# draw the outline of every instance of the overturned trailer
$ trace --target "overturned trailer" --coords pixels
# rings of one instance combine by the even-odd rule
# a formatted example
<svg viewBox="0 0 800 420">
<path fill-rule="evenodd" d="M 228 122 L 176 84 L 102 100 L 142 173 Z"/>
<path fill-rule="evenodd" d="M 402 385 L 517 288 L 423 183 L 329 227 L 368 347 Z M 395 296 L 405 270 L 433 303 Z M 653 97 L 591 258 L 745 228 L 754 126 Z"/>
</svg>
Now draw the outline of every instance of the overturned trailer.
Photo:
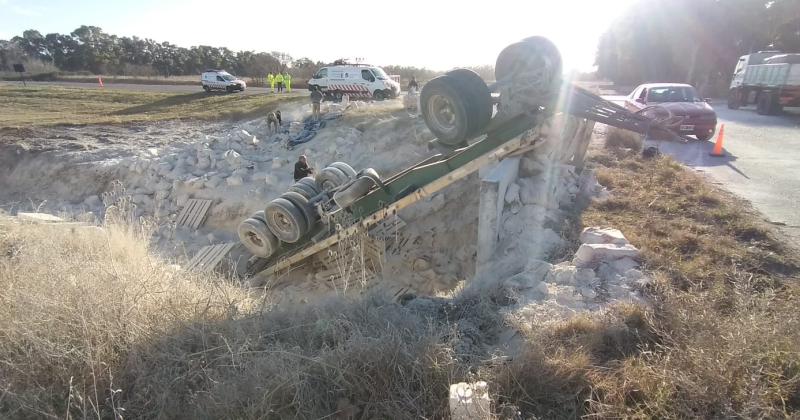
<svg viewBox="0 0 800 420">
<path fill-rule="evenodd" d="M 420 107 L 427 126 L 436 137 L 429 146 L 438 153 L 391 176 L 383 177 L 371 168 L 357 171 L 344 162 L 335 162 L 312 177 L 301 179 L 280 197 L 273 200 L 262 210 L 241 223 L 238 231 L 241 242 L 253 255 L 248 268 L 249 274 L 272 275 L 299 265 L 308 258 L 321 253 L 345 239 L 366 231 L 402 209 L 431 195 L 484 166 L 533 147 L 534 136 L 522 136 L 527 132 L 538 130 L 558 112 L 570 115 L 563 130 L 579 131 L 591 120 L 645 134 L 651 131 L 666 129 L 657 121 L 629 111 L 585 90 L 562 81 L 561 57 L 556 47 L 545 37 L 531 37 L 510 45 L 499 54 L 495 69 L 496 82 L 488 86 L 474 71 L 458 68 L 428 82 L 421 91 Z M 570 158 L 579 165 L 583 161 L 588 143 L 566 145 Z M 563 136 L 569 141 L 577 136 Z"/>
</svg>

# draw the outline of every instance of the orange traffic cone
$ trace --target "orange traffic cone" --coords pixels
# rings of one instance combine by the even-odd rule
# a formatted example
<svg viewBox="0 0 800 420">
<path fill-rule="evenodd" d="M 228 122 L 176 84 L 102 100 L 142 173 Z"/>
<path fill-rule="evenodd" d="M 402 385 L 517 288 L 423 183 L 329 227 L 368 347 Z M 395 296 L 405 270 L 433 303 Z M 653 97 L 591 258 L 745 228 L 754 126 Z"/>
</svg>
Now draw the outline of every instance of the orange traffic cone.
<svg viewBox="0 0 800 420">
<path fill-rule="evenodd" d="M 104 88 L 104 86 L 101 76 L 98 76 L 98 79 L 99 87 Z"/>
<path fill-rule="evenodd" d="M 710 153 L 711 156 L 720 157 L 724 156 L 724 153 L 722 152 L 722 148 L 724 136 L 724 131 L 725 125 L 723 124 L 720 126 L 720 130 L 717 137 L 715 145 L 713 149 Z"/>
</svg>

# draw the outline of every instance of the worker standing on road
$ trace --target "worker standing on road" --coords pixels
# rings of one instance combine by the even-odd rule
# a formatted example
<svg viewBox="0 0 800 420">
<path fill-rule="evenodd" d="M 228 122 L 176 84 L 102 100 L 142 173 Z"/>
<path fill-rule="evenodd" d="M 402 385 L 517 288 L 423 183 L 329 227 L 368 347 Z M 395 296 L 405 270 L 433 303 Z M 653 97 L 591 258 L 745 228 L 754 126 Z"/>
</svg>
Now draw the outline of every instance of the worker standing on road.
<svg viewBox="0 0 800 420">
<path fill-rule="evenodd" d="M 274 93 L 275 91 L 274 86 L 275 88 L 275 79 L 274 75 L 270 72 L 267 76 L 267 80 L 270 86 L 271 92 Z"/>
<path fill-rule="evenodd" d="M 295 163 L 294 172 L 294 180 L 297 181 L 309 175 L 313 174 L 313 168 L 308 166 L 307 159 L 306 155 L 300 155 L 297 162 Z"/>
<path fill-rule="evenodd" d="M 413 88 L 415 91 L 419 89 L 418 83 L 416 80 L 415 76 L 412 76 L 411 80 L 409 82 L 408 87 L 408 91 L 411 91 Z"/>
<path fill-rule="evenodd" d="M 275 82 L 277 86 L 277 90 L 280 94 L 283 90 L 284 76 L 279 71 L 275 77 Z"/>
<path fill-rule="evenodd" d="M 320 104 L 323 98 L 323 96 L 320 91 L 318 86 L 312 86 L 310 97 L 312 104 L 312 116 L 315 121 L 319 121 L 320 115 Z"/>
<path fill-rule="evenodd" d="M 290 93 L 291 91 L 291 77 L 289 73 L 287 71 L 284 77 L 284 78 L 286 89 L 286 91 Z"/>
</svg>

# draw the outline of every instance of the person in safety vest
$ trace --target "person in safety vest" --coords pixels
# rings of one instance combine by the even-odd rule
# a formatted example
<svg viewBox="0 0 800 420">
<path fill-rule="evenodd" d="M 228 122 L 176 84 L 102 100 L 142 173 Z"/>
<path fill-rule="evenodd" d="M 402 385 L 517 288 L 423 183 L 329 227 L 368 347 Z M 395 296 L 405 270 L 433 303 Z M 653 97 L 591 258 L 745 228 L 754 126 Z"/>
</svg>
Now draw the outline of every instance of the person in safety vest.
<svg viewBox="0 0 800 420">
<path fill-rule="evenodd" d="M 282 74 L 281 73 L 277 73 L 275 77 L 275 83 L 277 87 L 277 92 L 280 93 L 283 91 L 284 78 Z"/>
<path fill-rule="evenodd" d="M 275 89 L 275 79 L 274 75 L 270 72 L 267 76 L 267 80 L 270 86 L 270 88 L 273 94 L 275 92 L 274 87 Z"/>
<path fill-rule="evenodd" d="M 292 79 L 289 73 L 287 72 L 284 77 L 284 80 L 287 92 L 291 92 L 291 79 Z"/>
</svg>

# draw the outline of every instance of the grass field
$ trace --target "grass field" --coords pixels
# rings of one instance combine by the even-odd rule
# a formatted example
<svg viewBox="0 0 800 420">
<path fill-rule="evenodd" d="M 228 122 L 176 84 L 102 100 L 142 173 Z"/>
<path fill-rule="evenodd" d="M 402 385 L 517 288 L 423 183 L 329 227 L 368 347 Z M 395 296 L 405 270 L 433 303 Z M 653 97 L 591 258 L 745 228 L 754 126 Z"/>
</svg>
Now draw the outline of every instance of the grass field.
<svg viewBox="0 0 800 420">
<path fill-rule="evenodd" d="M 300 99 L 301 95 L 287 96 L 247 95 L 197 92 L 191 94 L 88 89 L 56 87 L 28 87 L 0 85 L 0 101 L 3 111 L 0 115 L 0 127 L 16 127 L 75 124 L 117 123 L 179 119 L 198 119 L 209 120 L 249 118 L 262 115 L 275 108 L 277 104 Z"/>
</svg>

